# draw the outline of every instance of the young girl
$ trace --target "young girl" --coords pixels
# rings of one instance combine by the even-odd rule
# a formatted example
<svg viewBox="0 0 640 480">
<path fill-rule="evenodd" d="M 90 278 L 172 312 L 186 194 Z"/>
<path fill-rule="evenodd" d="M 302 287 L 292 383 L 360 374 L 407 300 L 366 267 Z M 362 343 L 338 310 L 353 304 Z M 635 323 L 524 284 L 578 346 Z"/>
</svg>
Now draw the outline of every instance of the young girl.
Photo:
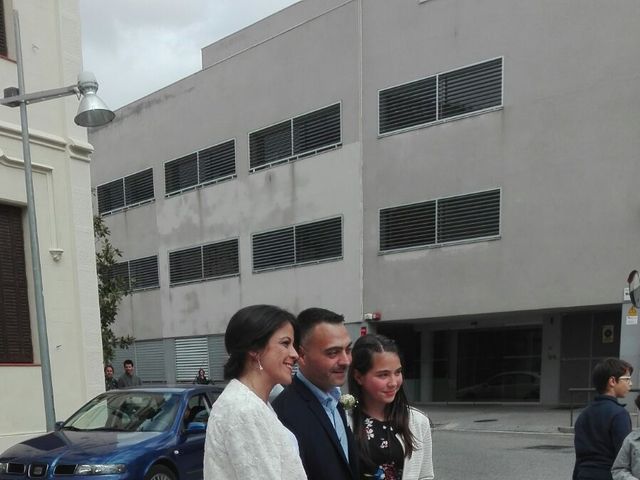
<svg viewBox="0 0 640 480">
<path fill-rule="evenodd" d="M 406 480 L 425 480 L 434 478 L 432 459 L 431 433 L 429 420 L 426 415 L 409 406 L 403 387 L 402 365 L 396 343 L 382 335 L 369 335 L 361 336 L 355 343 L 352 352 L 352 361 L 349 373 L 349 390 L 359 402 L 351 413 L 352 427 L 359 453 L 361 475 L 363 479 Z"/>
</svg>

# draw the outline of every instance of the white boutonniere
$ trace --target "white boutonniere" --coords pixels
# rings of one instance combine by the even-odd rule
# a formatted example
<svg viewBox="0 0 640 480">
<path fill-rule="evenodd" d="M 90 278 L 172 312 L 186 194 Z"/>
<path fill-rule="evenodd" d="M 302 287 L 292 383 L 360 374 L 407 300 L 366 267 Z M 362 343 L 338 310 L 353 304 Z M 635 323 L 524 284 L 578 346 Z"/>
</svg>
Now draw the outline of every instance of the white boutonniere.
<svg viewBox="0 0 640 480">
<path fill-rule="evenodd" d="M 352 395 L 350 394 L 342 394 L 340 397 L 339 401 L 345 410 L 350 410 L 354 408 L 356 406 L 357 402 L 356 398 Z"/>
</svg>

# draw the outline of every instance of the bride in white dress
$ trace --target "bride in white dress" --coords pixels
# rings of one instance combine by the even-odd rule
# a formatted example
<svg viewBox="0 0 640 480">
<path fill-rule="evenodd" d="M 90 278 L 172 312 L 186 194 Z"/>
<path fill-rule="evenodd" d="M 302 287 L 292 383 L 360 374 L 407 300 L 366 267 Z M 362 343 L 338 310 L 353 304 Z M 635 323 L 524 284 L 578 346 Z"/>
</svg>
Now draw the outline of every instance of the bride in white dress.
<svg viewBox="0 0 640 480">
<path fill-rule="evenodd" d="M 307 478 L 301 462 L 295 437 L 279 420 L 268 401 L 269 392 L 277 384 L 290 384 L 292 380 L 292 371 L 298 355 L 293 345 L 295 317 L 290 313 L 277 307 L 268 305 L 256 305 L 243 308 L 232 316 L 225 333 L 225 347 L 230 357 L 224 368 L 225 379 L 231 380 L 213 406 L 209 417 L 205 443 L 204 480 L 246 480 L 251 479 L 278 480 L 303 480 Z"/>
</svg>

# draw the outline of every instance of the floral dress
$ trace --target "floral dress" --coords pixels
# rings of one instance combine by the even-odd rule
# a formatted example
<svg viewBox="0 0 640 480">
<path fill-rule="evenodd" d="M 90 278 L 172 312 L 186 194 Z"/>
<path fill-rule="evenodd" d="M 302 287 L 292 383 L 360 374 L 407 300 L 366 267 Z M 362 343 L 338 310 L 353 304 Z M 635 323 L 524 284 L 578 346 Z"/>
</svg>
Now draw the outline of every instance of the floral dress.
<svg viewBox="0 0 640 480">
<path fill-rule="evenodd" d="M 382 422 L 371 417 L 366 416 L 363 423 L 368 444 L 371 460 L 376 467 L 361 465 L 361 474 L 363 479 L 374 480 L 401 480 L 404 463 L 404 451 L 400 442 L 397 438 L 394 430 L 389 422 Z"/>
</svg>

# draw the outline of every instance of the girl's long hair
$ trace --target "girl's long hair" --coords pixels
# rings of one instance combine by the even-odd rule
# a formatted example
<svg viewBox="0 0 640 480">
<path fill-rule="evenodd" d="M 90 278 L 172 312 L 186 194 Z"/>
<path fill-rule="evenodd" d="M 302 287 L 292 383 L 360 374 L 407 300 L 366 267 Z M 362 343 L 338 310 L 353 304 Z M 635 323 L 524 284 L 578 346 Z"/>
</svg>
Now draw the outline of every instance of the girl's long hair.
<svg viewBox="0 0 640 480">
<path fill-rule="evenodd" d="M 371 461 L 368 442 L 364 426 L 364 419 L 366 414 L 363 410 L 364 405 L 362 404 L 363 394 L 362 387 L 355 379 L 355 372 L 365 375 L 373 366 L 373 356 L 378 353 L 383 353 L 387 352 L 397 354 L 401 360 L 400 353 L 394 341 L 381 335 L 368 334 L 360 337 L 355 343 L 352 350 L 352 361 L 349 372 L 348 379 L 349 392 L 358 399 L 358 403 L 352 411 L 354 433 L 361 462 L 375 468 Z M 403 440 L 405 457 L 410 458 L 416 447 L 416 439 L 409 427 L 409 412 L 410 406 L 402 385 L 397 392 L 393 401 L 385 407 L 385 420 L 391 423 L 391 425 Z"/>
</svg>

